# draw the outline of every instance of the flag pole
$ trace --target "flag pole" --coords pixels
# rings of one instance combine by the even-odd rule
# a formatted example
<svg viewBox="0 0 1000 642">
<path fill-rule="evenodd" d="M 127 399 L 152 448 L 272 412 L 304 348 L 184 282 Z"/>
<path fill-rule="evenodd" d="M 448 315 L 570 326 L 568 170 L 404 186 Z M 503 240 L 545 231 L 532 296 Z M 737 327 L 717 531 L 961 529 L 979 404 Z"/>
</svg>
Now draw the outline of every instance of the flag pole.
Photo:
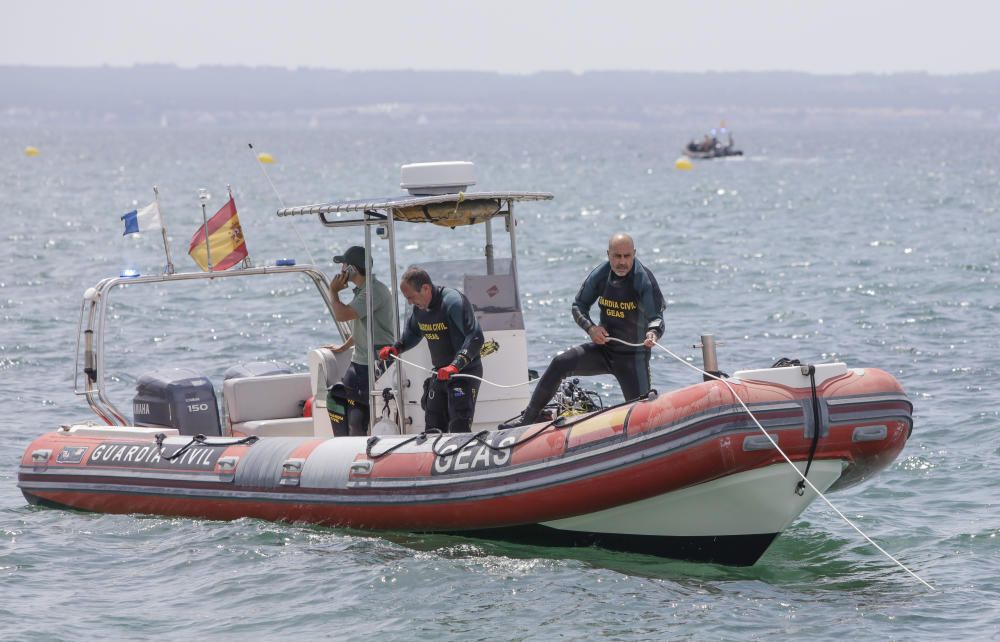
<svg viewBox="0 0 1000 642">
<path fill-rule="evenodd" d="M 172 261 L 166 227 L 163 224 L 163 218 L 158 199 L 159 193 L 158 188 L 155 184 L 153 187 L 154 194 L 154 198 L 161 223 L 161 231 L 167 263 L 166 268 L 166 274 L 175 274 L 175 268 Z"/>
<path fill-rule="evenodd" d="M 211 250 L 210 247 L 207 220 L 206 204 L 210 197 L 209 192 L 204 188 L 199 188 L 199 200 L 201 201 L 201 205 L 203 216 L 203 227 L 205 235 L 205 242 L 207 257 L 207 271 L 212 272 Z"/>
<path fill-rule="evenodd" d="M 240 229 L 244 240 L 244 244 L 247 249 L 247 254 L 241 262 L 241 268 L 244 269 L 252 267 L 252 262 L 249 253 L 248 244 L 246 244 L 245 231 L 241 224 Z M 233 202 L 233 207 L 235 211 L 235 204 L 230 184 L 227 184 L 227 190 L 230 202 Z"/>
</svg>

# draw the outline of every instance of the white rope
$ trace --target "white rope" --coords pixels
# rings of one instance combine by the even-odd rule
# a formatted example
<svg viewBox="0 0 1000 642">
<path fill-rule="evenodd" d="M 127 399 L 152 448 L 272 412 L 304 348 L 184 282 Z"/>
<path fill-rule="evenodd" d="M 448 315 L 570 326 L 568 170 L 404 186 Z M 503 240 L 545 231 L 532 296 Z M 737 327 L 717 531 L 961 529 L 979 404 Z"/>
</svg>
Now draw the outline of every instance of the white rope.
<svg viewBox="0 0 1000 642">
<path fill-rule="evenodd" d="M 538 382 L 541 379 L 535 379 L 514 384 L 498 384 L 476 376 L 469 374 L 457 373 L 459 374 L 452 375 L 452 378 L 466 378 L 475 379 L 492 386 L 500 388 L 514 388 L 533 384 Z"/>
<path fill-rule="evenodd" d="M 936 592 L 935 588 L 884 549 L 865 533 L 848 518 L 821 492 L 813 484 L 799 469 L 766 431 L 729 382 L 725 379 L 707 372 L 691 364 L 656 341 L 655 345 L 681 363 L 704 375 L 721 382 L 725 385 L 771 444 L 795 471 L 798 476 L 839 516 L 873 546 L 896 564 L 931 590 Z M 639 347 L 645 345 L 641 343 L 632 344 L 610 336 L 609 341 L 614 341 L 632 347 Z M 819 429 L 818 425 L 815 429 Z"/>
<path fill-rule="evenodd" d="M 454 378 L 466 378 L 475 379 L 492 386 L 500 388 L 513 388 L 536 383 L 540 379 L 536 379 L 514 384 L 500 384 L 492 382 L 474 375 L 468 374 L 458 373 L 451 376 Z M 390 355 L 395 359 L 403 363 L 433 374 L 437 371 L 432 368 L 428 368 L 403 359 L 397 355 Z"/>
<path fill-rule="evenodd" d="M 282 208 L 286 207 L 285 203 L 279 193 L 259 157 L 254 153 L 254 149 L 252 143 L 248 143 L 249 150 L 254 157 L 264 176 L 274 192 Z M 307 245 L 294 224 L 291 227 L 309 257 L 310 261 L 313 265 L 318 265 Z"/>
</svg>

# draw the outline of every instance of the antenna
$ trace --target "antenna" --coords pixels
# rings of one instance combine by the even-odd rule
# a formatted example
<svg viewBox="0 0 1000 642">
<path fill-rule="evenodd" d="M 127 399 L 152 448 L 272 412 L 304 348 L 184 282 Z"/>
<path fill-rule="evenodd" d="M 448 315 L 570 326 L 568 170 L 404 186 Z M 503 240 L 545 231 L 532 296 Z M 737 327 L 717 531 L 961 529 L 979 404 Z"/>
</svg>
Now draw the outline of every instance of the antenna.
<svg viewBox="0 0 1000 642">
<path fill-rule="evenodd" d="M 272 189 L 281 207 L 285 208 L 286 206 L 284 201 L 271 179 L 264 165 L 259 158 L 254 152 L 254 148 L 252 143 L 247 143 L 250 151 Z M 293 223 L 292 228 L 307 254 L 312 264 L 317 265 L 317 263 L 311 252 L 296 228 Z"/>
</svg>

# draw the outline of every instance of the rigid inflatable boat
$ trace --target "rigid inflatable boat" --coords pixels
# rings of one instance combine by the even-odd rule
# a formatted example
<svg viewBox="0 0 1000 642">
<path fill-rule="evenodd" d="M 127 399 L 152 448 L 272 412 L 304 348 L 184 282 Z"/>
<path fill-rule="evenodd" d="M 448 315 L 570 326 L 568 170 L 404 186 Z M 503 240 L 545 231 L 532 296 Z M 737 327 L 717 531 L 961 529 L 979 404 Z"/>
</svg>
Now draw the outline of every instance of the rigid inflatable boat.
<svg viewBox="0 0 1000 642">
<path fill-rule="evenodd" d="M 219 519 L 247 517 L 377 530 L 434 531 L 558 545 L 593 544 L 612 549 L 737 565 L 751 565 L 816 496 L 812 490 L 800 488 L 798 475 L 757 428 L 724 384 L 712 380 L 641 401 L 565 420 L 476 434 L 431 434 L 323 439 L 301 437 L 191 438 L 161 428 L 66 426 L 31 443 L 21 462 L 19 485 L 31 503 L 111 513 L 145 513 Z M 847 369 L 842 363 L 816 366 L 816 396 L 799 366 L 736 373 L 730 383 L 777 444 L 822 492 L 845 488 L 866 479 L 889 464 L 903 448 L 912 427 L 911 406 L 895 379 L 879 369 Z"/>
<path fill-rule="evenodd" d="M 17 483 L 31 504 L 110 513 L 139 513 L 225 520 L 245 517 L 372 530 L 438 532 L 550 545 L 588 545 L 692 560 L 749 566 L 822 493 L 859 484 L 890 464 L 902 450 L 912 429 L 912 407 L 897 380 L 882 370 L 838 364 L 790 365 L 734 372 L 730 378 L 707 375 L 694 385 L 608 408 L 572 408 L 546 422 L 503 430 L 496 426 L 526 405 L 526 387 L 513 385 L 528 378 L 526 344 L 516 280 L 513 202 L 551 199 L 546 193 L 452 191 L 437 184 L 438 193 L 288 208 L 278 215 L 317 215 L 325 226 L 381 226 L 393 257 L 394 223 L 409 222 L 487 226 L 486 256 L 481 264 L 427 265 L 435 281 L 457 279 L 473 304 L 492 352 L 483 358 L 485 380 L 512 387 L 482 386 L 472 433 L 444 435 L 426 427 L 413 397 L 429 366 L 429 354 L 415 349 L 378 376 L 372 394 L 372 437 L 333 437 L 324 400 L 327 387 L 339 380 L 350 354 L 314 349 L 308 352 L 309 372 L 236 370 L 221 384 L 221 419 L 212 375 L 178 369 L 138 378 L 130 420 L 110 399 L 105 384 L 104 348 L 110 296 L 121 288 L 180 280 L 196 285 L 216 279 L 296 274 L 310 278 L 329 306 L 326 276 L 311 266 L 246 267 L 219 273 L 189 273 L 106 279 L 84 294 L 76 384 L 101 422 L 70 423 L 31 442 L 21 459 Z M 505 263 L 493 257 L 492 218 L 506 219 L 512 257 Z M 718 374 L 714 354 L 706 352 L 706 371 Z M 332 214 L 363 212 L 353 221 Z M 388 269 L 396 292 L 394 259 Z"/>
</svg>

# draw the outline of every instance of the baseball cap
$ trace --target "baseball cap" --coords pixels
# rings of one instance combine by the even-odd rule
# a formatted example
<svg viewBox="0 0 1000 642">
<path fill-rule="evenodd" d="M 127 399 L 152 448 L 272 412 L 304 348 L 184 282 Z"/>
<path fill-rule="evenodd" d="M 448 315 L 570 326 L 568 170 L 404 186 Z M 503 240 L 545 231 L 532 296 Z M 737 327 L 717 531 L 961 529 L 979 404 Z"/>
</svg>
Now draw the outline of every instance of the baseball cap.
<svg viewBox="0 0 1000 642">
<path fill-rule="evenodd" d="M 364 264 L 365 252 L 364 248 L 359 246 L 351 246 L 341 255 L 334 256 L 332 260 L 336 263 L 342 263 L 363 269 Z"/>
</svg>

